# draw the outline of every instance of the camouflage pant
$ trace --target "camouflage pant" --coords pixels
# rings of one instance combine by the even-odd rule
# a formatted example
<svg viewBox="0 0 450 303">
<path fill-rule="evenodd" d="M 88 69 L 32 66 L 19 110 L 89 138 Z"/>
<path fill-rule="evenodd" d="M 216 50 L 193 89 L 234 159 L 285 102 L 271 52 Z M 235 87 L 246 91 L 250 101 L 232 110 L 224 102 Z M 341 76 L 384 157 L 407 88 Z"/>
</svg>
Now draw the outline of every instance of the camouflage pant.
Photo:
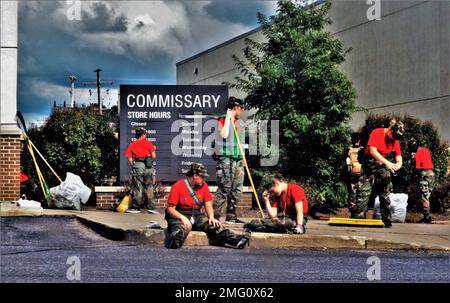
<svg viewBox="0 0 450 303">
<path fill-rule="evenodd" d="M 155 209 L 155 206 L 153 196 L 153 174 L 154 168 L 146 168 L 145 164 L 141 162 L 135 162 L 132 168 L 131 189 L 132 203 L 132 207 L 138 209 L 142 207 L 149 209 Z"/>
<path fill-rule="evenodd" d="M 390 198 L 389 196 L 392 191 L 391 174 L 386 168 L 386 167 L 376 161 L 369 161 L 363 165 L 362 172 L 357 185 L 356 192 L 356 206 L 350 209 L 352 217 L 365 217 L 367 210 L 371 192 L 375 197 L 378 196 L 380 201 L 380 210 L 382 219 L 391 219 L 390 204 Z"/>
<path fill-rule="evenodd" d="M 260 232 L 277 233 L 286 233 L 297 226 L 296 221 L 286 216 L 284 219 L 275 220 L 271 219 L 257 219 L 253 220 L 249 223 L 244 225 L 244 228 L 248 228 L 252 231 Z"/>
<path fill-rule="evenodd" d="M 418 187 L 420 191 L 421 195 L 421 199 L 423 207 L 423 213 L 427 215 L 430 211 L 430 203 L 429 199 L 434 186 L 434 182 L 435 176 L 434 172 L 431 168 L 426 170 L 420 170 L 418 173 Z"/>
<path fill-rule="evenodd" d="M 347 183 L 348 195 L 348 206 L 350 210 L 355 209 L 356 207 L 357 188 L 358 188 L 359 177 L 351 176 Z"/>
<path fill-rule="evenodd" d="M 242 196 L 242 190 L 245 173 L 244 170 L 243 160 L 224 157 L 219 157 L 216 168 L 216 173 L 218 188 L 214 198 L 214 203 L 215 217 L 219 218 L 224 204 L 226 203 L 227 207 L 226 211 L 227 215 L 227 219 L 236 218 L 236 208 Z"/>
<path fill-rule="evenodd" d="M 201 212 L 196 210 L 193 215 L 192 210 L 182 211 L 184 210 L 177 210 L 182 214 L 188 218 L 193 217 L 195 221 L 192 225 L 192 230 L 205 232 L 211 245 L 220 246 L 226 246 L 227 244 L 235 247 L 242 237 L 241 235 L 237 235 L 228 229 L 219 228 L 219 229 L 211 227 L 209 224 L 207 216 Z M 168 223 L 168 234 L 169 232 L 168 247 L 171 248 L 180 248 L 183 244 L 189 233 L 190 232 L 186 229 L 181 220 L 170 217 L 166 212 L 166 220 Z M 175 234 L 181 229 L 181 237 L 179 242 L 172 241 L 171 235 Z"/>
</svg>

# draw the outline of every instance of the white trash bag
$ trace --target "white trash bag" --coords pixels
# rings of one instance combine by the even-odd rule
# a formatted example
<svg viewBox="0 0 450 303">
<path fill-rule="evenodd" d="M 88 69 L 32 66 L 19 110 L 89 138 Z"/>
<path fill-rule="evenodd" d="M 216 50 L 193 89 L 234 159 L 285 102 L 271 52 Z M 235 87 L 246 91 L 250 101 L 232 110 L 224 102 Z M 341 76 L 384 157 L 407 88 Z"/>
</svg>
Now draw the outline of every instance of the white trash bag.
<svg viewBox="0 0 450 303">
<path fill-rule="evenodd" d="M 392 193 L 389 195 L 391 202 L 390 206 L 391 216 L 391 222 L 404 223 L 406 216 L 408 201 L 408 195 L 403 193 Z M 381 218 L 381 214 L 380 207 L 379 197 L 376 197 L 374 207 L 375 218 Z"/>
<path fill-rule="evenodd" d="M 50 189 L 50 200 L 49 207 L 54 208 L 66 209 L 70 209 L 81 210 L 81 203 L 84 204 L 87 202 L 91 194 L 91 190 L 86 186 L 85 186 L 80 177 L 69 172 L 68 171 L 65 181 L 58 186 Z"/>
<path fill-rule="evenodd" d="M 21 199 L 18 200 L 17 203 L 19 207 L 26 208 L 31 208 L 40 209 L 41 207 L 41 203 L 33 200 L 27 200 L 25 195 L 22 195 Z"/>
</svg>

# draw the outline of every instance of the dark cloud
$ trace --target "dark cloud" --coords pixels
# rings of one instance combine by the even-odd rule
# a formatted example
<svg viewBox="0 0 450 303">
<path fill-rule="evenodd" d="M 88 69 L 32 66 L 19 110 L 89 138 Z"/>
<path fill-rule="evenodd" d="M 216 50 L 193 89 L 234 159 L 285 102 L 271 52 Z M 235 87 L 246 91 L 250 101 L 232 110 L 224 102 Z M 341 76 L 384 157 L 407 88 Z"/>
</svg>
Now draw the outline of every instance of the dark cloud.
<svg viewBox="0 0 450 303">
<path fill-rule="evenodd" d="M 218 0 L 213 1 L 205 7 L 206 12 L 214 18 L 227 22 L 235 23 L 239 23 L 247 25 L 257 25 L 257 13 L 260 12 L 264 14 L 268 14 L 273 13 L 271 7 L 276 1 L 246 0 L 243 1 L 233 0 L 230 1 Z"/>
<path fill-rule="evenodd" d="M 82 23 L 82 27 L 83 31 L 88 33 L 111 32 L 123 32 L 127 30 L 128 21 L 125 15 L 121 14 L 117 14 L 113 7 L 108 7 L 105 3 L 100 2 L 92 4 L 92 12 L 82 11 L 81 17 Z"/>
<path fill-rule="evenodd" d="M 166 54 L 153 54 L 145 57 L 146 63 L 132 55 L 131 49 L 122 55 L 103 52 L 91 45 L 80 46 L 76 36 L 79 32 L 75 29 L 69 32 L 61 21 L 72 22 L 63 18 L 58 20 L 48 17 L 62 7 L 57 2 L 43 1 L 31 5 L 21 2 L 19 6 L 18 64 L 19 68 L 18 81 L 18 110 L 31 119 L 33 117 L 49 115 L 55 98 L 58 104 L 63 102 L 56 90 L 54 97 L 43 93 L 44 87 L 36 87 L 35 82 L 67 87 L 67 102 L 69 98 L 69 85 L 68 76 L 72 74 L 77 76 L 76 87 L 83 87 L 82 82 L 90 82 L 95 81 L 94 69 L 102 68 L 102 79 L 110 79 L 116 82 L 108 88 L 114 88 L 122 84 L 138 83 L 157 84 L 163 83 L 170 84 L 175 83 L 173 58 Z M 95 19 L 103 18 L 101 13 L 88 20 L 82 20 L 83 26 L 86 21 L 92 25 Z M 112 22 L 108 21 L 109 27 L 103 27 L 103 30 L 112 29 Z M 105 20 L 118 20 L 112 17 Z M 103 7 L 99 10 L 104 12 Z"/>
<path fill-rule="evenodd" d="M 203 9 L 203 4 L 196 1 L 179 2 L 186 8 L 186 16 L 181 14 L 176 16 L 190 19 L 185 23 L 190 27 L 188 31 L 176 25 L 166 31 L 162 40 L 142 41 L 142 37 L 135 33 L 147 30 L 149 26 L 157 30 L 161 28 L 150 19 L 145 19 L 146 11 L 142 11 L 141 16 L 129 16 L 129 21 L 120 6 L 100 2 L 90 4 L 89 8 L 83 7 L 81 21 L 70 21 L 65 16 L 66 1 L 19 1 L 19 42 L 18 109 L 25 114 L 48 115 L 53 104 L 52 87 L 69 87 L 68 75 L 73 74 L 77 76 L 76 87 L 82 87 L 82 82 L 95 80 L 94 69 L 102 68 L 102 79 L 110 79 L 116 81 L 110 88 L 116 88 L 121 84 L 174 84 L 176 76 L 175 62 L 233 37 L 248 29 L 257 25 L 256 11 L 266 12 L 268 5 L 259 1 L 242 2 L 238 1 L 225 1 L 215 2 Z M 183 48 L 178 52 L 170 52 L 170 47 L 160 47 L 162 44 Z M 44 94 L 36 83 L 49 83 Z M 100 44 L 85 38 L 102 39 Z M 169 1 L 167 5 L 174 5 L 178 3 Z M 126 32 L 132 25 L 135 30 Z M 230 24 L 228 28 L 223 28 L 224 24 Z M 106 47 L 110 41 L 112 48 Z M 128 5 L 137 5 L 140 3 L 131 3 Z M 64 100 L 56 100 L 59 104 Z M 169 14 L 169 18 L 176 15 Z"/>
<path fill-rule="evenodd" d="M 136 29 L 140 29 L 146 26 L 146 24 L 142 21 L 138 20 L 140 21 L 137 21 L 137 23 L 135 27 Z"/>
</svg>

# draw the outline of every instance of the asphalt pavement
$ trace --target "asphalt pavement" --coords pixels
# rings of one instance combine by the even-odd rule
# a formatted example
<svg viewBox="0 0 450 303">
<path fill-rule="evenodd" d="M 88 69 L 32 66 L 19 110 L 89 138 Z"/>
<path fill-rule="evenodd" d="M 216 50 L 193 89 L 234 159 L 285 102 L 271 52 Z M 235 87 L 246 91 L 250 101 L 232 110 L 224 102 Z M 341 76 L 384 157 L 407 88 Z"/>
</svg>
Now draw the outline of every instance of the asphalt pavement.
<svg viewBox="0 0 450 303">
<path fill-rule="evenodd" d="M 179 250 L 169 250 L 163 247 L 138 245 L 124 241 L 113 241 L 104 238 L 83 225 L 77 219 L 66 217 L 2 217 L 0 223 L 1 248 L 0 267 L 0 282 L 73 282 L 73 270 L 74 260 L 79 260 L 80 282 L 252 282 L 369 282 L 368 273 L 373 278 L 373 265 L 379 261 L 379 277 L 373 281 L 388 282 L 450 282 L 450 261 L 448 253 L 414 252 L 390 251 L 386 252 L 374 251 L 284 249 L 252 249 L 236 250 L 227 248 L 207 247 L 186 247 Z"/>
</svg>

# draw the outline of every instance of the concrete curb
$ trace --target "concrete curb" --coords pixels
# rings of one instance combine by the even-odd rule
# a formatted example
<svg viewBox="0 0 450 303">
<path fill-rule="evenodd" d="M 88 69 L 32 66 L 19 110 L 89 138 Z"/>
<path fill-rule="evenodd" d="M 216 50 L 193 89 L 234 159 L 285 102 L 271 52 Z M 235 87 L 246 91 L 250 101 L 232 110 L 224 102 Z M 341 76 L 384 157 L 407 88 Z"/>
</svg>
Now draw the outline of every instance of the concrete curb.
<svg viewBox="0 0 450 303">
<path fill-rule="evenodd" d="M 103 236 L 109 239 L 116 241 L 129 241 L 137 243 L 144 244 L 163 245 L 166 237 L 166 229 L 146 229 L 142 230 L 130 229 L 123 229 L 109 226 L 100 222 L 76 215 L 72 215 L 77 219 L 83 224 Z"/>
<path fill-rule="evenodd" d="M 253 249 L 274 248 L 299 249 L 303 248 L 312 249 L 340 249 L 363 250 L 401 250 L 450 251 L 449 247 L 434 245 L 424 245 L 413 243 L 405 243 L 386 240 L 382 240 L 359 236 L 327 235 L 302 235 L 259 233 L 253 232 L 249 247 Z M 165 229 L 123 229 L 109 226 L 99 222 L 75 215 L 78 220 L 91 229 L 109 239 L 119 241 L 129 241 L 140 244 L 147 245 L 164 246 L 167 234 Z M 209 242 L 205 233 L 192 231 L 189 235 L 184 246 L 193 247 L 209 246 Z"/>
<path fill-rule="evenodd" d="M 315 235 L 307 234 L 303 235 L 258 233 L 254 232 L 248 247 L 253 249 L 272 248 L 301 249 L 303 248 L 310 249 L 340 249 L 363 250 L 404 250 L 427 251 L 450 251 L 450 246 L 420 244 L 412 242 L 404 242 L 380 239 L 364 236 L 332 235 L 323 234 L 319 235 Z M 67 216 L 75 218 L 85 225 L 106 238 L 116 241 L 129 241 L 144 245 L 164 246 L 167 236 L 166 229 L 151 229 L 123 228 L 106 224 L 100 220 L 92 219 L 88 215 L 75 211 L 66 211 L 47 214 L 41 209 L 30 209 L 14 207 L 15 206 L 7 204 L 0 205 L 0 216 L 38 216 L 46 215 L 55 216 Z M 190 247 L 196 247 L 209 246 L 209 242 L 207 236 L 202 232 L 191 232 L 185 242 L 185 246 Z M 236 232 L 240 232 L 240 229 L 230 227 Z"/>
<path fill-rule="evenodd" d="M 15 202 L 1 202 L 0 205 L 0 217 L 4 217 L 23 216 L 41 216 L 45 213 L 42 207 L 38 208 L 34 208 L 18 207 Z"/>
</svg>

